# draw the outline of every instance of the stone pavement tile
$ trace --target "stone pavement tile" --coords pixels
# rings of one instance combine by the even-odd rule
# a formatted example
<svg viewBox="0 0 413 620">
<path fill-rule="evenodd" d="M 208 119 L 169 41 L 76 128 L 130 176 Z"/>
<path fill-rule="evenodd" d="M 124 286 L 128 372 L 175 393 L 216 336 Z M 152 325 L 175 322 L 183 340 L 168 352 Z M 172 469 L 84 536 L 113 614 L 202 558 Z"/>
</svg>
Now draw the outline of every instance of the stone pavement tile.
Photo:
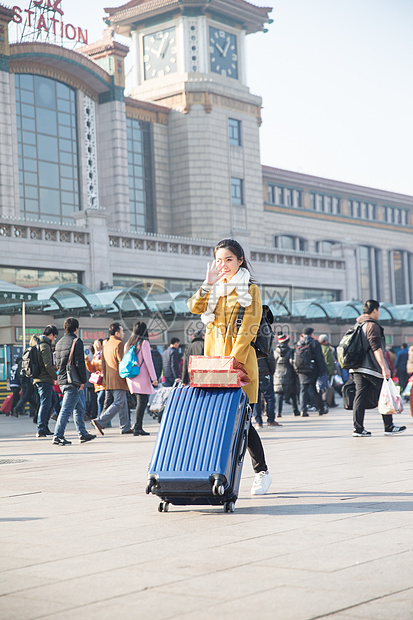
<svg viewBox="0 0 413 620">
<path fill-rule="evenodd" d="M 267 589 L 260 587 L 260 581 L 256 578 L 254 593 L 229 599 L 225 602 L 220 601 L 216 602 L 211 600 L 208 611 L 202 615 L 190 612 L 182 617 L 186 620 L 194 620 L 198 619 L 205 620 L 209 617 L 224 618 L 236 618 L 240 620 L 251 620 L 251 618 L 259 618 L 263 620 L 273 620 L 278 617 L 284 620 L 311 620 L 342 609 L 349 605 L 349 598 L 347 593 L 334 592 L 334 599 L 322 590 L 297 587 L 275 587 Z M 350 599 L 353 605 L 363 601 L 363 595 L 354 591 Z M 171 615 L 170 618 L 178 619 L 178 615 Z M 159 589 L 163 592 L 164 588 Z"/>
<path fill-rule="evenodd" d="M 57 612 L 53 614 L 53 620 L 90 620 L 105 620 L 139 618 L 139 620 L 165 620 L 169 618 L 182 618 L 185 613 L 202 609 L 208 606 L 209 594 L 204 598 L 194 597 L 189 594 L 184 595 L 166 594 L 154 589 L 131 594 L 120 599 L 106 600 L 90 605 L 78 606 L 73 602 L 73 606 L 66 611 Z"/>
<path fill-rule="evenodd" d="M 101 571 L 100 566 L 95 566 L 95 573 L 80 577 L 69 578 L 33 588 L 25 588 L 23 596 L 35 599 L 57 601 L 68 606 L 75 605 L 81 606 L 96 603 L 103 600 L 122 599 L 126 596 L 149 590 L 155 591 L 158 587 L 178 582 L 187 578 L 183 575 L 161 571 L 142 571 L 140 567 L 134 566 L 127 566 L 113 570 Z"/>
<path fill-rule="evenodd" d="M 21 596 L 21 594 L 11 594 L 0 597 L 0 617 L 6 620 L 34 620 L 44 616 L 49 616 L 66 609 L 66 606 L 60 602 L 47 600 L 37 600 Z"/>
<path fill-rule="evenodd" d="M 307 570 L 326 572 L 334 571 L 357 565 L 371 562 L 375 560 L 384 560 L 399 552 L 393 548 L 390 540 L 383 537 L 382 543 L 378 542 L 373 542 L 370 544 L 364 537 L 353 541 L 344 541 L 321 546 L 320 545 L 315 554 L 313 549 L 307 549 L 278 556 L 263 561 L 263 564 L 267 566 L 288 567 L 292 568 L 297 567 Z M 246 553 L 253 551 L 253 546 L 243 543 L 236 548 L 243 548 Z"/>
<path fill-rule="evenodd" d="M 354 620 L 358 619 L 369 620 L 410 620 L 413 616 L 413 586 L 405 591 L 395 593 L 388 596 L 382 596 L 376 600 L 370 601 L 347 610 L 348 617 Z"/>
</svg>

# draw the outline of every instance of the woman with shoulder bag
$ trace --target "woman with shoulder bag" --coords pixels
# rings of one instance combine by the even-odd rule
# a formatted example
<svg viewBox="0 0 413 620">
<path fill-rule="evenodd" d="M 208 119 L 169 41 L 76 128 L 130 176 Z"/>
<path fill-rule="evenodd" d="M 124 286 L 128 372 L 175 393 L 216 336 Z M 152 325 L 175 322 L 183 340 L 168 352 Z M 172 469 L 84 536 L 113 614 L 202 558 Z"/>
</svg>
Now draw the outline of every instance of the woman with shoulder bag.
<svg viewBox="0 0 413 620">
<path fill-rule="evenodd" d="M 143 435 L 149 435 L 149 433 L 143 430 L 142 425 L 144 413 L 149 399 L 149 395 L 155 392 L 154 388 L 158 385 L 157 377 L 153 363 L 148 337 L 148 332 L 146 323 L 137 321 L 134 325 L 132 333 L 125 347 L 125 354 L 131 347 L 135 347 L 138 364 L 140 368 L 139 374 L 135 377 L 126 379 L 131 394 L 135 394 L 137 399 L 136 412 L 136 417 L 133 434 L 136 436 Z"/>
</svg>

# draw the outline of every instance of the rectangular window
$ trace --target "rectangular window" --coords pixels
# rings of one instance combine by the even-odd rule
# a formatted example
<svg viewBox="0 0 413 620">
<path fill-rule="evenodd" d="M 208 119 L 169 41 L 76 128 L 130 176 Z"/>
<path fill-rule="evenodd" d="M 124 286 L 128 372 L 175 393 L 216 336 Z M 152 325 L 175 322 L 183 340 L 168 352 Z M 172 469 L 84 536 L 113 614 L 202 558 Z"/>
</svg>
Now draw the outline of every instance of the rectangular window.
<svg viewBox="0 0 413 620">
<path fill-rule="evenodd" d="M 150 123 L 130 118 L 127 118 L 126 124 L 127 128 L 127 140 L 129 192 L 130 224 L 132 232 L 155 232 L 155 210 L 153 198 L 152 153 L 151 144 Z"/>
<path fill-rule="evenodd" d="M 243 180 L 236 178 L 231 178 L 231 194 L 232 204 L 237 205 L 244 205 L 243 186 Z"/>
<path fill-rule="evenodd" d="M 301 208 L 302 206 L 302 192 L 299 190 L 295 190 L 294 188 L 293 193 L 293 206 L 296 207 Z"/>
<path fill-rule="evenodd" d="M 241 146 L 241 122 L 235 119 L 229 118 L 228 122 L 229 136 L 229 141 L 231 145 L 236 146 Z"/>
<path fill-rule="evenodd" d="M 284 190 L 285 200 L 285 205 L 288 206 L 292 206 L 292 190 L 287 188 Z"/>
<path fill-rule="evenodd" d="M 76 133 L 77 122 L 75 107 L 75 92 L 68 86 L 46 77 L 15 74 L 16 100 L 26 102 L 16 106 L 18 127 L 22 127 L 23 131 L 18 131 L 19 172 L 21 177 L 20 194 L 21 216 L 52 221 L 65 224 L 73 223 L 72 212 L 78 210 L 79 199 L 77 138 Z M 70 181 L 70 196 L 65 192 Z M 58 113 L 63 103 L 64 111 Z"/>
</svg>

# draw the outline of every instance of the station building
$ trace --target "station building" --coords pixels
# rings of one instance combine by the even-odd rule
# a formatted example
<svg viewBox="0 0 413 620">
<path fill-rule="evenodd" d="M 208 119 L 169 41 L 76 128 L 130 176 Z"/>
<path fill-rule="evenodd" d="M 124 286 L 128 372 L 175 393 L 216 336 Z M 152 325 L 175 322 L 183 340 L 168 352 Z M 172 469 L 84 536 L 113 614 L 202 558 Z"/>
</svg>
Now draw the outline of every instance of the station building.
<svg viewBox="0 0 413 620">
<path fill-rule="evenodd" d="M 384 303 L 390 341 L 413 340 L 412 310 L 413 306 L 412 197 L 265 166 L 260 157 L 261 98 L 249 91 L 245 75 L 245 37 L 264 30 L 269 22 L 271 9 L 242 0 L 134 0 L 106 10 L 106 28 L 97 42 L 88 42 L 83 31 L 77 33 L 80 44 L 74 49 L 50 39 L 9 37 L 17 11 L 0 4 L 0 280 L 11 286 L 29 288 L 37 298 L 26 303 L 28 331 L 39 331 L 50 321 L 61 327 L 66 315 L 79 315 L 85 340 L 104 334 L 110 321 L 121 318 L 128 328 L 138 315 L 152 321 L 153 341 L 164 346 L 171 335 L 179 335 L 185 343 L 196 322 L 187 314 L 185 299 L 200 285 L 217 240 L 231 235 L 243 244 L 264 298 L 276 315 L 279 330 L 289 331 L 295 339 L 305 323 L 316 322 L 335 344 L 348 323 L 359 313 L 361 300 L 372 297 Z M 8 297 L 0 307 L 0 343 L 17 346 L 22 340 L 19 297 L 13 302 Z M 52 28 L 53 11 L 44 12 L 38 2 L 33 8 L 33 25 L 43 14 L 44 31 Z M 133 81 L 129 96 L 125 96 L 125 58 L 129 54 Z M 130 47 L 119 42 L 117 35 L 130 38 Z M 62 34 L 71 37 L 72 30 L 62 28 Z"/>
</svg>

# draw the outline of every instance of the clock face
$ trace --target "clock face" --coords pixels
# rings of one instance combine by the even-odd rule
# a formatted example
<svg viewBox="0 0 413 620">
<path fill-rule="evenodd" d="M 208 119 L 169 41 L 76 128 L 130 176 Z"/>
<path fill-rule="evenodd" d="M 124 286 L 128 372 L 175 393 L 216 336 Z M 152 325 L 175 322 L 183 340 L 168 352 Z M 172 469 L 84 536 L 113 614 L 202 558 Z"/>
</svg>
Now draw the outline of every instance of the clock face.
<svg viewBox="0 0 413 620">
<path fill-rule="evenodd" d="M 209 32 L 210 66 L 211 71 L 230 78 L 238 79 L 238 66 L 237 43 L 237 39 L 236 35 L 218 29 L 210 25 Z"/>
<path fill-rule="evenodd" d="M 143 37 L 143 48 L 144 76 L 145 80 L 161 77 L 177 71 L 177 59 L 176 30 L 174 26 Z"/>
</svg>

